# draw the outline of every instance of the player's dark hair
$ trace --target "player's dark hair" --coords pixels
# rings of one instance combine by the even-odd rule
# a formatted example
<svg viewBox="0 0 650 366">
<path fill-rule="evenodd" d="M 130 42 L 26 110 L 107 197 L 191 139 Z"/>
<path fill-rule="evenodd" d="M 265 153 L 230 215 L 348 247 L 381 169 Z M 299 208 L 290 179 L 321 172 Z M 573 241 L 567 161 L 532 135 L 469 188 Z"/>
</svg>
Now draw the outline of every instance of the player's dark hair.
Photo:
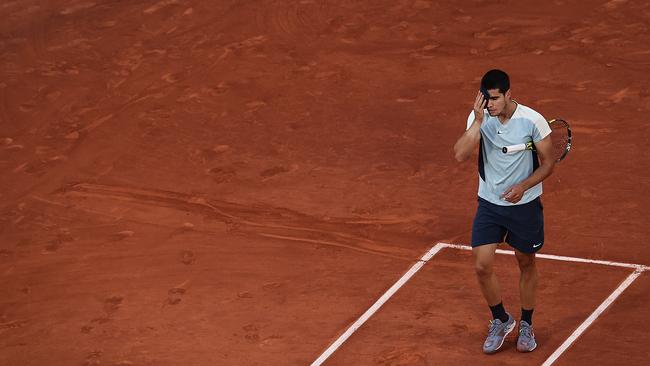
<svg viewBox="0 0 650 366">
<path fill-rule="evenodd" d="M 510 89 L 510 85 L 509 76 L 504 71 L 496 69 L 492 69 L 483 76 L 481 80 L 481 87 L 489 90 L 492 89 L 498 89 L 500 93 L 504 94 Z"/>
</svg>

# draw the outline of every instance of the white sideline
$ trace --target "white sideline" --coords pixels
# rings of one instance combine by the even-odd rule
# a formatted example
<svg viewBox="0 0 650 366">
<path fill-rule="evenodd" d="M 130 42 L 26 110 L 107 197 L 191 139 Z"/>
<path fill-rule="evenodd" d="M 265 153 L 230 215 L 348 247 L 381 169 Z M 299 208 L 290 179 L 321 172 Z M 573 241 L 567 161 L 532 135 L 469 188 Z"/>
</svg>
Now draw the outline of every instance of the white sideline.
<svg viewBox="0 0 650 366">
<path fill-rule="evenodd" d="M 615 300 L 636 278 L 640 276 L 643 270 L 637 269 L 624 280 L 612 294 L 604 301 L 598 307 L 565 341 L 541 366 L 548 366 L 554 363 L 559 358 L 562 353 L 566 351 L 575 340 L 595 321 L 597 317 L 601 315 Z"/>
<path fill-rule="evenodd" d="M 599 306 L 563 343 L 541 366 L 551 366 L 577 339 L 623 292 L 637 278 L 650 267 L 643 265 L 616 262 L 545 254 L 537 254 L 538 258 L 562 261 L 595 264 L 628 268 L 635 270 Z M 450 248 L 464 250 L 471 250 L 471 246 L 446 243 L 437 243 L 428 251 L 390 288 L 362 315 L 313 362 L 310 366 L 320 366 L 391 297 L 418 271 L 435 255 L 444 248 Z M 501 254 L 514 255 L 514 251 L 497 249 L 497 253 Z"/>
<path fill-rule="evenodd" d="M 405 283 L 429 260 L 439 251 L 445 247 L 442 245 L 437 244 L 422 256 L 420 260 L 416 263 L 390 288 L 356 321 L 335 341 L 310 365 L 312 366 L 319 366 L 328 358 L 358 329 Z"/>
</svg>

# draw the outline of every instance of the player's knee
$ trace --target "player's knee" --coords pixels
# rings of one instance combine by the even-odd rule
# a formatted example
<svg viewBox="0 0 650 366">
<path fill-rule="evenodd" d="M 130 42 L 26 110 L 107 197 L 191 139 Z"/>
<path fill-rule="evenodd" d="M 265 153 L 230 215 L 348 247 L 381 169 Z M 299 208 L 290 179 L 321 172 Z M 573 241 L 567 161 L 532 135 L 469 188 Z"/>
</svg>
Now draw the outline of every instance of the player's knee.
<svg viewBox="0 0 650 366">
<path fill-rule="evenodd" d="M 475 264 L 475 271 L 478 277 L 487 277 L 492 275 L 493 270 L 493 266 L 491 262 L 487 261 L 476 261 Z"/>
<path fill-rule="evenodd" d="M 522 270 L 526 270 L 534 268 L 535 264 L 535 259 L 534 255 L 525 255 L 521 254 L 516 256 L 517 258 L 518 264 L 520 269 Z"/>
</svg>

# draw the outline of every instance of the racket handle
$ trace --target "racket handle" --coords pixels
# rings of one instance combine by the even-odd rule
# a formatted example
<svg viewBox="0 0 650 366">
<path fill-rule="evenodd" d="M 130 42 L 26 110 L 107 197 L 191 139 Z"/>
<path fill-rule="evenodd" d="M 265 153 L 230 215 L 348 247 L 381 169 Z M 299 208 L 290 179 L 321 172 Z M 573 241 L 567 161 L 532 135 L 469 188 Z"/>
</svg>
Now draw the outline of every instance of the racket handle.
<svg viewBox="0 0 650 366">
<path fill-rule="evenodd" d="M 527 144 L 518 144 L 514 145 L 508 146 L 502 148 L 502 152 L 506 154 L 511 154 L 517 152 L 522 151 L 527 149 Z"/>
</svg>

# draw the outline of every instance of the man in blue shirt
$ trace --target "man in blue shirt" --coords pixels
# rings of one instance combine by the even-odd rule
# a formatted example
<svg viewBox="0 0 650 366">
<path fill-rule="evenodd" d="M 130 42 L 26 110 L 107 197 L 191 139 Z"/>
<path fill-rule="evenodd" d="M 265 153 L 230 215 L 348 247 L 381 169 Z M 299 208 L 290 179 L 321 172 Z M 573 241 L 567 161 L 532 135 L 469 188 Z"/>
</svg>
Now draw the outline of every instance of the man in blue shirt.
<svg viewBox="0 0 650 366">
<path fill-rule="evenodd" d="M 479 172 L 478 206 L 472 229 L 472 242 L 475 270 L 482 293 L 490 308 L 493 316 L 483 349 L 484 353 L 493 353 L 499 350 L 507 334 L 515 328 L 516 322 L 503 306 L 499 285 L 493 270 L 494 257 L 499 243 L 505 242 L 514 248 L 520 271 L 520 291 L 522 310 L 517 348 L 521 352 L 531 352 L 537 347 L 532 327 L 532 314 L 534 309 L 538 275 L 535 263 L 535 254 L 544 244 L 543 209 L 540 198 L 542 191 L 542 181 L 552 173 L 555 162 L 552 156 L 551 129 L 542 115 L 512 99 L 508 74 L 500 70 L 490 70 L 481 79 L 481 89 L 475 99 L 473 109 L 468 118 L 466 130 L 454 145 L 455 157 L 460 162 L 467 160 L 479 146 L 478 168 Z M 527 150 L 511 154 L 504 154 L 501 149 L 506 146 L 530 142 L 534 143 L 536 151 Z"/>
</svg>

